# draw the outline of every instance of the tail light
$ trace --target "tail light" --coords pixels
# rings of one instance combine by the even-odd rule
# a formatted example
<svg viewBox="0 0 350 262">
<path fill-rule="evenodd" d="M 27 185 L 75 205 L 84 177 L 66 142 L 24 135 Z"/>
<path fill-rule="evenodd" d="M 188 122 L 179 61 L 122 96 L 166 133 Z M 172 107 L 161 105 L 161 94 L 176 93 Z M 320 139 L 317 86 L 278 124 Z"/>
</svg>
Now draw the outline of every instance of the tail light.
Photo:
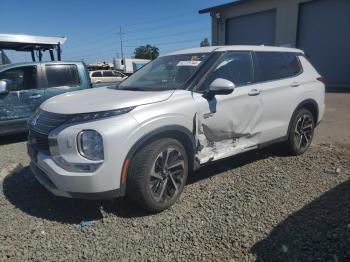
<svg viewBox="0 0 350 262">
<path fill-rule="evenodd" d="M 325 84 L 326 82 L 326 81 L 325 77 L 321 76 L 317 78 L 317 80 Z"/>
</svg>

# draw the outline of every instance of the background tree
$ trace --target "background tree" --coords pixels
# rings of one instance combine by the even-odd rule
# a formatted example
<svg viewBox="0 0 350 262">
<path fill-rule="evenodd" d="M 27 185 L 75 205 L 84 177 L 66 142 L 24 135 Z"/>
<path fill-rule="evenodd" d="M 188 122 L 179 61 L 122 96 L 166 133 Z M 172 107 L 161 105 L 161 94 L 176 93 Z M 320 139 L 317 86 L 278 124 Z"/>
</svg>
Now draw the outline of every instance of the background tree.
<svg viewBox="0 0 350 262">
<path fill-rule="evenodd" d="M 134 55 L 135 58 L 140 59 L 150 59 L 152 60 L 158 57 L 159 55 L 159 50 L 156 46 L 152 46 L 148 44 L 144 46 L 140 46 L 137 48 L 135 48 Z"/>
<path fill-rule="evenodd" d="M 204 40 L 200 42 L 200 47 L 205 47 L 210 46 L 210 44 L 208 40 L 208 38 L 204 38 Z"/>
</svg>

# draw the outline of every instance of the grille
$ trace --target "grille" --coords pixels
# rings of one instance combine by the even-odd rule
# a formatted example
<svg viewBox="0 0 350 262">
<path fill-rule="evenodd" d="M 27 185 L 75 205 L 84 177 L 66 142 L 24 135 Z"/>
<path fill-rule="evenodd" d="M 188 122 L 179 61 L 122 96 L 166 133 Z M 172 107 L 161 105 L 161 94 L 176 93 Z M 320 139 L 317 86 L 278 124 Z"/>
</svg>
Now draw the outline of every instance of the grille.
<svg viewBox="0 0 350 262">
<path fill-rule="evenodd" d="M 31 145 L 32 145 L 39 151 L 43 152 L 47 154 L 49 153 L 49 145 L 48 136 L 51 131 L 65 122 L 71 117 L 71 115 L 67 115 L 48 112 L 46 111 L 40 110 L 34 114 L 30 119 L 28 123 L 29 123 L 29 134 L 28 139 Z"/>
<path fill-rule="evenodd" d="M 29 125 L 30 129 L 42 134 L 47 135 L 54 129 L 62 124 L 66 121 L 72 116 L 70 115 L 60 114 L 48 112 L 46 111 L 40 110 L 32 116 L 29 121 Z"/>
</svg>

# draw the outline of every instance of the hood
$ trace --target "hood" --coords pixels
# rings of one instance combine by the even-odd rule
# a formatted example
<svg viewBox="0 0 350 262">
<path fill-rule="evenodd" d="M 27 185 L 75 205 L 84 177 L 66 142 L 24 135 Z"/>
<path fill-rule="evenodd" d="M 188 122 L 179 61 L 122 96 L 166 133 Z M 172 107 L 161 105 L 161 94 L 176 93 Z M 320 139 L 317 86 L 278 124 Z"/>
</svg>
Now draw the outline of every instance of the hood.
<svg viewBox="0 0 350 262">
<path fill-rule="evenodd" d="M 138 91 L 118 90 L 105 87 L 100 88 L 95 88 L 74 92 L 70 92 L 60 95 L 54 97 L 45 101 L 40 107 L 42 109 L 46 111 L 63 114 L 73 114 L 94 112 L 112 110 L 116 109 L 142 105 L 164 101 L 170 98 L 174 90 L 158 91 Z"/>
</svg>

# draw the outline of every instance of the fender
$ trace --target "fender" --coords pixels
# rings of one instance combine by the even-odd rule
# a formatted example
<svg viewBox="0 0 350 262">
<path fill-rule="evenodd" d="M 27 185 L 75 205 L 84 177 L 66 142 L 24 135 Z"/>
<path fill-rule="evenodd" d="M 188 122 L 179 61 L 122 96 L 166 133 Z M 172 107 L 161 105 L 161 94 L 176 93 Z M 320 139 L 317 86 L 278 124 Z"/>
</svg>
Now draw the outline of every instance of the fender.
<svg viewBox="0 0 350 262">
<path fill-rule="evenodd" d="M 291 118 L 289 123 L 287 137 L 289 137 L 292 121 L 294 118 L 297 112 L 300 108 L 307 108 L 306 104 L 307 105 L 313 104 L 312 105 L 316 110 L 316 112 L 310 112 L 314 115 L 315 121 L 315 125 L 319 124 L 318 123 L 318 118 L 319 110 L 318 105 L 316 101 L 312 99 L 307 99 L 298 104 L 298 105 L 294 111 Z"/>
<path fill-rule="evenodd" d="M 131 158 L 138 149 L 143 145 L 148 142 L 153 138 L 159 137 L 159 135 L 164 134 L 175 133 L 180 133 L 184 135 L 190 142 L 190 146 L 194 154 L 196 148 L 195 143 L 195 139 L 193 134 L 191 131 L 184 127 L 179 125 L 170 125 L 159 128 L 158 128 L 150 132 L 137 141 L 128 152 L 126 159 L 131 159 Z"/>
<path fill-rule="evenodd" d="M 158 128 L 148 133 L 141 138 L 132 146 L 127 155 L 124 161 L 123 169 L 121 177 L 121 187 L 125 190 L 127 171 L 128 167 L 127 165 L 134 155 L 140 148 L 154 139 L 162 137 L 162 136 L 167 137 L 173 137 L 178 138 L 185 148 L 188 154 L 189 162 L 189 171 L 193 170 L 194 162 L 194 156 L 196 151 L 196 147 L 195 138 L 192 132 L 186 128 L 182 126 L 178 125 L 170 125 Z"/>
</svg>

